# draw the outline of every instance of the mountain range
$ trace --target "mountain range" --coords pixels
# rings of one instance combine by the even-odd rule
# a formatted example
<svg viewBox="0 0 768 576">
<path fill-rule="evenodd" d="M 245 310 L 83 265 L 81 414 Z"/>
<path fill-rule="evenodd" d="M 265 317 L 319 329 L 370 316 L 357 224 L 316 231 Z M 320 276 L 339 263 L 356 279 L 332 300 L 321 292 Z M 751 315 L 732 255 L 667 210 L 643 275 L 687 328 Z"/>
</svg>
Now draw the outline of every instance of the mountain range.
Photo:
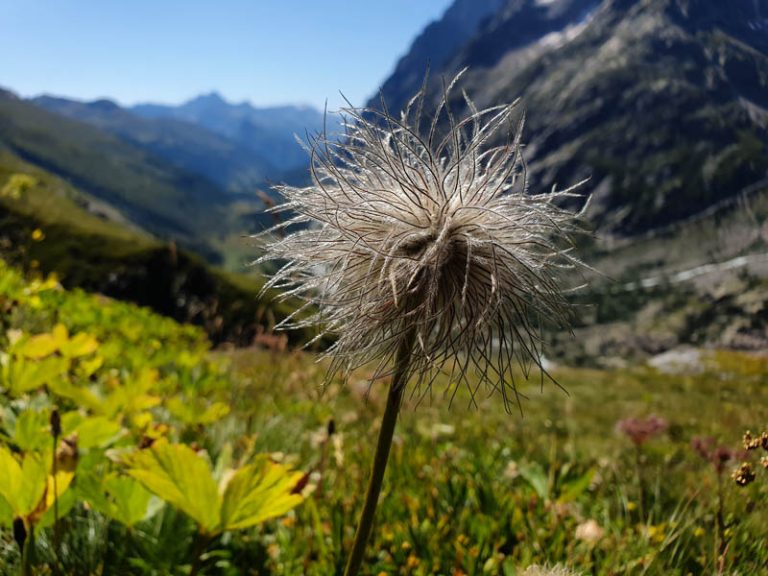
<svg viewBox="0 0 768 576">
<path fill-rule="evenodd" d="M 593 357 L 619 341 L 649 353 L 685 342 L 768 348 L 768 266 L 760 259 L 768 250 L 768 0 L 457 0 L 416 38 L 369 104 L 396 113 L 423 84 L 428 69 L 427 100 L 437 102 L 447 81 L 464 69 L 460 86 L 480 108 L 521 99 L 529 190 L 535 193 L 587 180 L 581 189 L 592 198 L 587 215 L 596 237 L 581 247 L 585 258 L 604 275 L 588 279 L 593 288 L 584 301 L 596 302 L 577 329 Z M 256 255 L 239 237 L 268 226 L 269 182 L 307 183 L 307 154 L 295 139 L 324 129 L 336 133 L 339 120 L 314 109 L 290 106 L 259 109 L 247 103 L 230 103 L 214 91 L 175 106 L 152 104 L 123 107 L 109 100 L 82 102 L 50 95 L 28 100 L 0 90 L 0 183 L 29 170 L 59 184 L 44 189 L 71 187 L 75 206 L 112 226 L 132 228 L 239 271 Z M 469 111 L 460 89 L 448 102 L 456 116 Z M 30 209 L 5 221 L 10 222 L 42 220 Z M 0 211 L 15 209 L 8 199 L 0 201 Z M 70 206 L 67 227 L 79 220 Z M 612 349 L 612 357 L 627 355 L 624 348 Z"/>
<path fill-rule="evenodd" d="M 686 218 L 766 177 L 768 164 L 768 0 L 504 0 L 488 15 L 492 3 L 478 3 L 476 11 L 484 17 L 466 21 L 473 31 L 464 30 L 460 41 L 450 43 L 450 54 L 431 61 L 431 80 L 428 90 L 436 101 L 443 82 L 467 67 L 461 86 L 480 107 L 521 99 L 526 113 L 527 158 L 531 188 L 538 190 L 568 186 L 588 177 L 593 201 L 592 221 L 602 232 L 629 236 Z M 398 110 L 420 85 L 427 57 L 422 47 L 436 41 L 437 31 L 454 20 L 452 11 L 471 3 L 457 0 L 442 20 L 423 32 L 380 91 L 390 110 Z M 467 110 L 460 92 L 451 103 L 456 115 Z M 378 96 L 369 103 L 377 107 Z"/>
<path fill-rule="evenodd" d="M 331 131 L 338 129 L 337 117 L 325 114 L 311 107 L 289 106 L 257 108 L 246 102 L 236 104 L 228 102 L 217 92 L 196 97 L 178 105 L 141 104 L 125 108 L 107 99 L 85 102 L 53 96 L 43 96 L 32 99 L 31 103 L 47 110 L 94 126 L 130 143 L 145 149 L 177 167 L 204 176 L 228 192 L 247 194 L 268 182 L 284 181 L 286 176 L 306 166 L 308 154 L 296 138 L 306 141 L 306 136 L 327 129 Z"/>
<path fill-rule="evenodd" d="M 582 254 L 600 274 L 588 276 L 589 289 L 581 291 L 582 317 L 575 335 L 560 352 L 574 361 L 585 358 L 626 358 L 637 352 L 654 353 L 685 343 L 768 349 L 768 10 L 768 0 L 503 0 L 496 2 L 455 1 L 441 20 L 430 25 L 414 42 L 368 105 L 378 107 L 383 99 L 391 113 L 401 109 L 422 84 L 427 67 L 431 76 L 426 86 L 428 101 L 437 102 L 445 83 L 466 68 L 450 105 L 455 117 L 469 111 L 462 89 L 479 108 L 519 100 L 526 120 L 523 138 L 529 188 L 534 193 L 569 186 L 586 179 L 581 191 L 592 198 L 587 217 L 595 238 L 582 247 Z M 472 18 L 456 14 L 474 11 Z"/>
</svg>

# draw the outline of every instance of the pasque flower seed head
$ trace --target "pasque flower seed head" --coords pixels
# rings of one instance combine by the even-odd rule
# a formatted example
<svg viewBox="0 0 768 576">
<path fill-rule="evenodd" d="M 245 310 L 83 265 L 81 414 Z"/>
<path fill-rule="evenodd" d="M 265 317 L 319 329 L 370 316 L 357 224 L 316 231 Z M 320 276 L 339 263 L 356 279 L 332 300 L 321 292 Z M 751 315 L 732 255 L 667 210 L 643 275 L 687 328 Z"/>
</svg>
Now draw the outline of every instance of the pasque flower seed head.
<svg viewBox="0 0 768 576">
<path fill-rule="evenodd" d="M 326 354 L 331 358 L 331 373 L 344 372 L 375 361 L 374 380 L 389 375 L 394 357 L 406 334 L 415 330 L 408 371 L 414 394 L 427 393 L 440 370 L 449 373 L 453 394 L 463 382 L 469 386 L 472 402 L 483 383 L 502 393 L 506 407 L 515 399 L 513 365 L 542 368 L 541 321 L 567 329 L 571 313 L 561 285 L 561 272 L 581 264 L 569 253 L 578 215 L 563 207 L 563 198 L 577 196 L 572 189 L 532 195 L 527 189 L 521 145 L 522 117 L 517 102 L 478 110 L 464 94 L 468 114 L 459 119 L 450 111 L 449 100 L 460 75 L 443 89 L 442 97 L 429 115 L 425 89 L 416 94 L 398 118 L 383 109 L 344 109 L 346 133 L 339 141 L 323 133 L 314 138 L 311 148 L 312 184 L 306 187 L 278 186 L 286 201 L 272 210 L 290 215 L 269 232 L 265 255 L 259 261 L 280 261 L 282 265 L 265 287 L 284 289 L 284 298 L 300 297 L 315 313 L 306 319 L 295 313 L 287 324 L 296 327 L 317 324 L 337 338 Z"/>
</svg>

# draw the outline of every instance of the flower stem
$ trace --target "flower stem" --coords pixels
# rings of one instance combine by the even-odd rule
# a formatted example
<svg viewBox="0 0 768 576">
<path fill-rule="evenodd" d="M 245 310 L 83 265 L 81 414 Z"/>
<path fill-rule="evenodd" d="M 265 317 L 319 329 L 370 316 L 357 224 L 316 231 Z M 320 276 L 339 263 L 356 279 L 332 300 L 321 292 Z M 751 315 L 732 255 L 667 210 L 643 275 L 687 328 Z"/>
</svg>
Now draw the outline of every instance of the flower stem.
<svg viewBox="0 0 768 576">
<path fill-rule="evenodd" d="M 416 332 L 412 327 L 403 337 L 396 355 L 394 376 L 389 389 L 385 411 L 382 418 L 373 464 L 363 510 L 358 524 L 352 549 L 343 576 L 356 576 L 362 563 L 367 542 L 371 533 L 376 509 L 383 482 L 396 423 L 399 412 L 406 383 Z"/>
</svg>

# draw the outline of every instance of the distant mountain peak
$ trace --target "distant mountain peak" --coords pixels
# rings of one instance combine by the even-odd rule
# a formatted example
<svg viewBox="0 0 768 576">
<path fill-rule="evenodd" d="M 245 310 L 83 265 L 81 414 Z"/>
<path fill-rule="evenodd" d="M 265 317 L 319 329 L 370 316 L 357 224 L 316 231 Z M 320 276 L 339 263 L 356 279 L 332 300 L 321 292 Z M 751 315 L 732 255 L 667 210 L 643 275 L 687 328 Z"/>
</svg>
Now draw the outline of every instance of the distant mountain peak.
<svg viewBox="0 0 768 576">
<path fill-rule="evenodd" d="M 114 101 L 106 98 L 102 98 L 88 103 L 88 106 L 93 109 L 108 112 L 121 110 L 121 107 Z"/>
<path fill-rule="evenodd" d="M 224 97 L 217 91 L 214 90 L 207 93 L 201 94 L 189 100 L 187 103 L 203 103 L 228 104 Z"/>
<path fill-rule="evenodd" d="M 17 100 L 19 99 L 18 95 L 14 92 L 10 90 L 0 87 L 0 98 L 7 99 Z"/>
</svg>

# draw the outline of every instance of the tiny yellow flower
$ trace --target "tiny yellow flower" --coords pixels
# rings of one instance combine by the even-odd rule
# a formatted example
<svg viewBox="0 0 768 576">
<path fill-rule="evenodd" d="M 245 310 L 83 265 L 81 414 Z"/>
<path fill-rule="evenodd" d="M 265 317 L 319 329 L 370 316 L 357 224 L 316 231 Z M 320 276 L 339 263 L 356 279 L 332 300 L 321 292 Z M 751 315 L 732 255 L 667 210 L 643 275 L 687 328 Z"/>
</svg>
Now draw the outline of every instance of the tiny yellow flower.
<svg viewBox="0 0 768 576">
<path fill-rule="evenodd" d="M 32 233 L 31 236 L 32 240 L 37 242 L 41 241 L 45 238 L 45 234 L 44 233 L 40 228 L 36 228 Z"/>
<path fill-rule="evenodd" d="M 406 562 L 406 566 L 408 569 L 412 569 L 419 565 L 420 561 L 414 554 L 410 554 L 407 559 Z"/>
</svg>

